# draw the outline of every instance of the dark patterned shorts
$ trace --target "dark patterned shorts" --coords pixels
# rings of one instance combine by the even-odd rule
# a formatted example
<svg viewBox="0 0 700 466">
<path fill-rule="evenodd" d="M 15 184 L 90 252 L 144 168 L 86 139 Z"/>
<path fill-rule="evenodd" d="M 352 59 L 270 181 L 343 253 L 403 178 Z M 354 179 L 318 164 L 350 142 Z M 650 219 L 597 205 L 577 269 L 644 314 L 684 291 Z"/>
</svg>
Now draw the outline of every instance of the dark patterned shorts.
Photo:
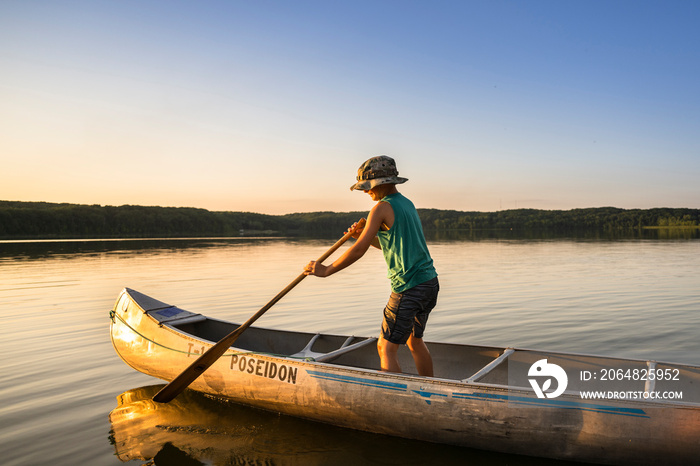
<svg viewBox="0 0 700 466">
<path fill-rule="evenodd" d="M 439 283 L 437 277 L 400 293 L 392 292 L 388 303 L 384 310 L 384 319 L 382 325 L 382 336 L 390 342 L 397 344 L 405 344 L 411 335 L 417 338 L 423 338 L 425 327 L 431 310 L 436 306 L 439 289 Z"/>
</svg>

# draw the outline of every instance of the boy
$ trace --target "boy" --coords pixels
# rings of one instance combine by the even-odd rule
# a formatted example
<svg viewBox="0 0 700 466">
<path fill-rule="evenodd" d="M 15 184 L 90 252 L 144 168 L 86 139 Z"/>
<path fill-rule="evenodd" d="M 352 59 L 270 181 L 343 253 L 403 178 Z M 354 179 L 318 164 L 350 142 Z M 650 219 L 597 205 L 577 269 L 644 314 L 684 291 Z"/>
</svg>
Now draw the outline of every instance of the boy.
<svg viewBox="0 0 700 466">
<path fill-rule="evenodd" d="M 419 374 L 423 376 L 433 376 L 433 365 L 431 355 L 423 340 L 424 329 L 430 312 L 436 304 L 439 285 L 433 262 L 428 250 L 418 215 L 413 203 L 397 191 L 396 185 L 406 182 L 406 178 L 399 177 L 394 160 L 387 156 L 377 156 L 366 161 L 358 170 L 357 182 L 349 189 L 365 191 L 377 203 L 370 212 L 364 229 L 356 234 L 357 241 L 339 258 L 327 267 L 312 260 L 304 269 L 304 274 L 326 277 L 343 269 L 360 259 L 371 246 L 382 249 L 387 264 L 392 293 L 385 309 L 381 335 L 377 341 L 382 371 L 401 372 L 397 352 L 400 345 L 405 344 L 409 347 Z"/>
</svg>

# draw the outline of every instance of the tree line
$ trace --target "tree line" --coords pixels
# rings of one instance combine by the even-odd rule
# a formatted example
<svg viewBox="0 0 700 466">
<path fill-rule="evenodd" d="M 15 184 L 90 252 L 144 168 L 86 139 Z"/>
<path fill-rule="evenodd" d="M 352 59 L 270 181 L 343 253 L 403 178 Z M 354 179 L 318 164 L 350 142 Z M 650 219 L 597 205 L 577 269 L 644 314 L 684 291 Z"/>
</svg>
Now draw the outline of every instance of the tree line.
<svg viewBox="0 0 700 466">
<path fill-rule="evenodd" d="M 700 209 L 677 208 L 625 209 L 609 207 L 565 210 L 516 209 L 493 212 L 467 212 L 426 209 L 421 211 L 421 217 L 426 229 L 458 229 L 473 230 L 504 229 L 559 232 L 563 233 L 590 230 L 613 232 L 627 230 L 662 227 L 692 227 L 700 224 Z"/>
<path fill-rule="evenodd" d="M 180 237 L 282 235 L 287 236 L 316 236 L 337 235 L 369 212 L 316 212 L 274 215 L 245 212 L 221 212 L 202 209 L 130 205 L 108 206 L 37 202 L 0 201 L 0 238 L 5 239 Z M 585 231 L 613 232 L 647 228 L 696 227 L 700 224 L 700 209 L 675 208 L 631 209 L 605 207 L 599 208 L 560 210 L 517 209 L 492 212 L 472 212 L 431 209 L 418 209 L 425 231 L 442 231 L 455 230 L 468 231 L 491 230 L 535 231 L 555 233 L 569 233 Z"/>
</svg>

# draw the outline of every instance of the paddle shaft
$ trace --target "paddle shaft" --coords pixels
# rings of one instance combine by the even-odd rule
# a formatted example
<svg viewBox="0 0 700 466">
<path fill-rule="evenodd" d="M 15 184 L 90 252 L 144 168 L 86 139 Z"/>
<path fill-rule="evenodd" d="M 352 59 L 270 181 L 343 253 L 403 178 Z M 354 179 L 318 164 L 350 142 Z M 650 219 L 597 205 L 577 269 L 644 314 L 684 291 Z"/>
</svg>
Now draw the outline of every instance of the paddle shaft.
<svg viewBox="0 0 700 466">
<path fill-rule="evenodd" d="M 244 323 L 235 330 L 226 336 L 204 353 L 187 368 L 154 396 L 153 400 L 160 403 L 168 403 L 183 391 L 198 377 L 221 357 L 225 353 L 244 331 L 307 276 L 302 273 L 264 306 Z M 324 261 L 354 234 L 356 230 L 363 228 L 366 222 L 363 218 L 327 251 L 317 260 L 318 264 Z"/>
</svg>

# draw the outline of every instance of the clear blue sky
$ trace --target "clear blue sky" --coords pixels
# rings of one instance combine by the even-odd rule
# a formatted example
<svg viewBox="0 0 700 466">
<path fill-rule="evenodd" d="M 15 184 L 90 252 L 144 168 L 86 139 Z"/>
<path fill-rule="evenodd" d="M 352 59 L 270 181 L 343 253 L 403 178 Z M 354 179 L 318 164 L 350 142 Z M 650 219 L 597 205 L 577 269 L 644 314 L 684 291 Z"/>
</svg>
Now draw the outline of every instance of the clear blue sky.
<svg viewBox="0 0 700 466">
<path fill-rule="evenodd" d="M 0 199 L 118 205 L 127 204 L 204 207 L 208 209 L 272 213 L 368 210 L 372 203 L 367 195 L 349 191 L 359 165 L 372 155 L 387 154 L 396 158 L 401 175 L 410 178 L 400 189 L 422 208 L 491 211 L 516 208 L 564 209 L 605 206 L 633 208 L 700 206 L 700 1 L 357 1 L 5 1 L 0 2 Z"/>
</svg>

